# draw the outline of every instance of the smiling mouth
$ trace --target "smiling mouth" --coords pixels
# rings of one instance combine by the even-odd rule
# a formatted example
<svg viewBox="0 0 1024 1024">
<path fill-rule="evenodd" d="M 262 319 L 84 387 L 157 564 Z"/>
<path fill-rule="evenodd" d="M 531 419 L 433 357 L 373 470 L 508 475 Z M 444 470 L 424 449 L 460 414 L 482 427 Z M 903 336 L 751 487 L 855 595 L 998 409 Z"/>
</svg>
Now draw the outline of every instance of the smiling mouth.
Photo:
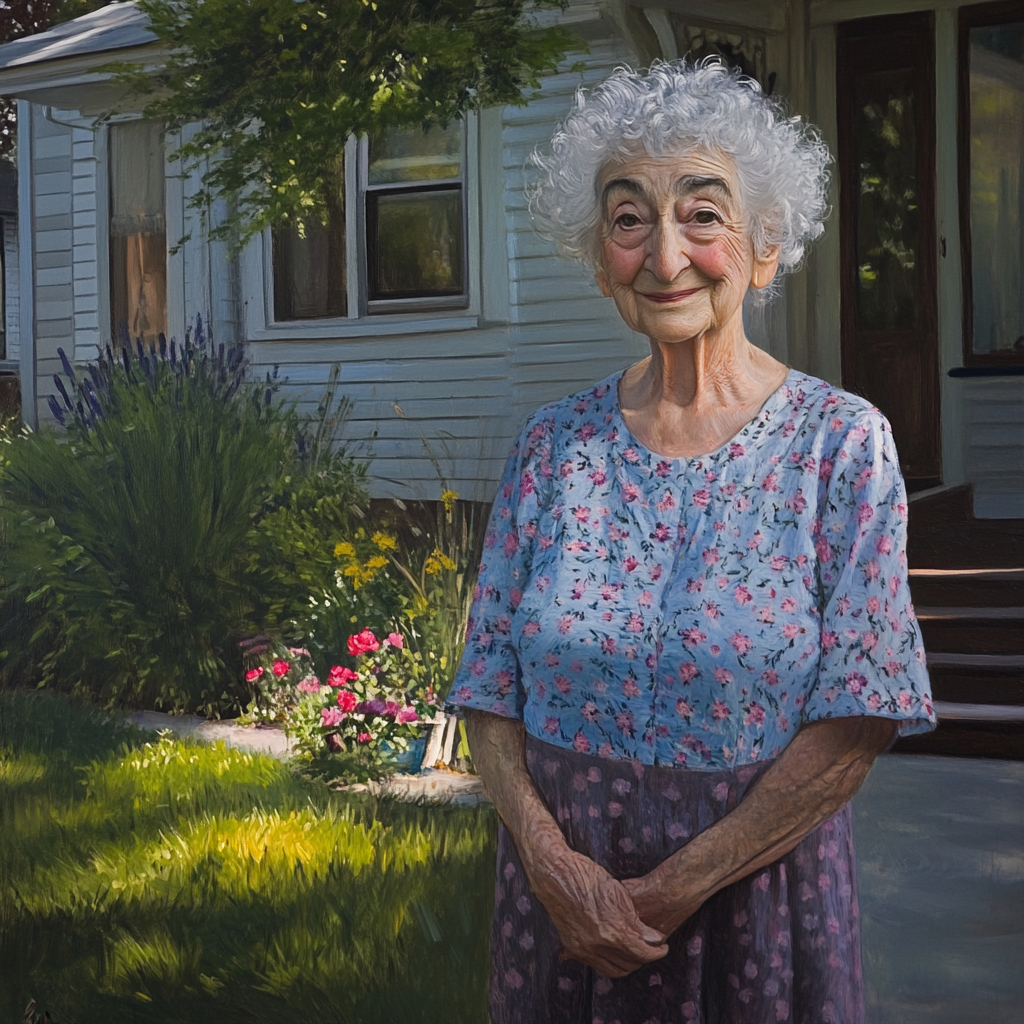
<svg viewBox="0 0 1024 1024">
<path fill-rule="evenodd" d="M 693 288 L 667 293 L 643 293 L 645 297 L 653 302 L 661 304 L 667 304 L 679 301 L 688 297 L 696 293 L 701 288 Z"/>
</svg>

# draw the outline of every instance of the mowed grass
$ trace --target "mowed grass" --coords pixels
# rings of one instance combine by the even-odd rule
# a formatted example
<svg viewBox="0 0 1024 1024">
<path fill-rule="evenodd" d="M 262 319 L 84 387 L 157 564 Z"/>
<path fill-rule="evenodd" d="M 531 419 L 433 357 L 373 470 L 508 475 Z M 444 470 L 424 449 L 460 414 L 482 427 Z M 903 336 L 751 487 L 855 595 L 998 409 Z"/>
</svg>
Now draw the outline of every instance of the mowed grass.
<svg viewBox="0 0 1024 1024">
<path fill-rule="evenodd" d="M 389 1024 L 485 1024 L 489 918 L 492 900 L 496 817 L 490 806 L 431 808 L 343 795 L 306 781 L 272 758 L 125 730 L 65 698 L 38 693 L 0 693 L 0 1023 L 19 1022 L 30 997 L 59 1024 L 82 1022 L 359 1022 Z"/>
</svg>

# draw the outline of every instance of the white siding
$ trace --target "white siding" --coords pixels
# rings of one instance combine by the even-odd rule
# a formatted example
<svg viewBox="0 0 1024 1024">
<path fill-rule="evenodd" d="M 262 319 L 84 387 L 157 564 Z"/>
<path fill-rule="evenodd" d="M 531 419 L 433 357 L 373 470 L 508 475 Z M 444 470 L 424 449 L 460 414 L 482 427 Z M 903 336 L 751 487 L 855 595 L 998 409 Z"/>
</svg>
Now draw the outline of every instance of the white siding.
<svg viewBox="0 0 1024 1024">
<path fill-rule="evenodd" d="M 1024 377 L 995 377 L 964 379 L 964 394 L 966 457 L 968 479 L 974 486 L 975 515 L 980 518 L 1024 518 Z"/>
</svg>

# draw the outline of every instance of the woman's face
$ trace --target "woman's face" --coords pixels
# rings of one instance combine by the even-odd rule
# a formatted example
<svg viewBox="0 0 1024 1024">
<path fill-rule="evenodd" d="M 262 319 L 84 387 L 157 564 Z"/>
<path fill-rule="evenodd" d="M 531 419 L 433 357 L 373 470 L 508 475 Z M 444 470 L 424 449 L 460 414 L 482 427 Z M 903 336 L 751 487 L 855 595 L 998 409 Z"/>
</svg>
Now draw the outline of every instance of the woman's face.
<svg viewBox="0 0 1024 1024">
<path fill-rule="evenodd" d="M 726 154 L 695 148 L 680 155 L 654 158 L 645 153 L 606 164 L 597 180 L 601 207 L 600 266 L 596 276 L 603 293 L 615 300 L 620 315 L 632 329 L 658 342 L 675 343 L 720 330 L 741 314 L 742 300 L 749 286 L 764 287 L 773 279 L 778 263 L 777 249 L 768 259 L 756 259 L 733 161 Z"/>
</svg>

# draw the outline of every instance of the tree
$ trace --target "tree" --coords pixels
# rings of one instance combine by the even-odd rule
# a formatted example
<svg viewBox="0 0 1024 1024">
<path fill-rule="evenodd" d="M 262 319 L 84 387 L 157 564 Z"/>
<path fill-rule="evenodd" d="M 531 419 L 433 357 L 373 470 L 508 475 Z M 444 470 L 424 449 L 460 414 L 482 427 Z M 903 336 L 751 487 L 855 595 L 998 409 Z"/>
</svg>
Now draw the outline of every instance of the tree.
<svg viewBox="0 0 1024 1024">
<path fill-rule="evenodd" d="M 106 5 L 112 0 L 0 0 L 0 44 L 44 31 L 55 23 L 79 16 Z M 12 158 L 16 136 L 16 101 L 6 97 L 0 97 L 0 158 Z"/>
<path fill-rule="evenodd" d="M 204 215 L 213 199 L 226 198 L 230 215 L 210 232 L 239 245 L 271 224 L 292 223 L 301 231 L 313 216 L 326 223 L 328 194 L 338 186 L 334 176 L 348 136 L 376 133 L 388 127 L 444 126 L 476 107 L 526 103 L 526 90 L 538 87 L 541 74 L 555 71 L 571 49 L 586 49 L 561 27 L 541 28 L 531 16 L 542 8 L 561 8 L 565 0 L 138 0 L 168 55 L 157 70 L 123 64 L 112 66 L 120 79 L 149 100 L 144 115 L 163 120 L 169 131 L 198 123 L 199 131 L 184 141 L 178 153 L 188 167 L 200 167 L 202 188 L 189 202 Z"/>
</svg>

